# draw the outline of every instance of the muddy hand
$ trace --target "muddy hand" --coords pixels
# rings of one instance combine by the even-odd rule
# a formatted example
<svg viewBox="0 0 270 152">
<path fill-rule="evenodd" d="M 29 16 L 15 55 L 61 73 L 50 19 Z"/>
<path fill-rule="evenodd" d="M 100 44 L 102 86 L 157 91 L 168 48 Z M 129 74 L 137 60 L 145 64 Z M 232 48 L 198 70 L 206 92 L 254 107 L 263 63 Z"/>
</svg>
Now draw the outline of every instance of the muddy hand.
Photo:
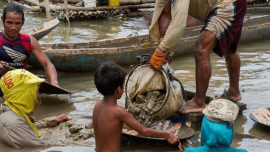
<svg viewBox="0 0 270 152">
<path fill-rule="evenodd" d="M 163 52 L 163 51 L 158 48 L 157 48 L 152 56 L 150 60 L 150 68 L 151 68 L 156 71 L 159 71 L 160 70 L 162 65 L 167 63 L 169 61 L 167 60 L 169 53 L 170 55 L 170 51 Z"/>
<path fill-rule="evenodd" d="M 68 116 L 64 114 L 60 114 L 60 115 L 55 116 L 55 118 L 57 122 L 58 123 L 59 123 L 70 120 L 71 118 Z"/>
<path fill-rule="evenodd" d="M 175 144 L 179 142 L 179 138 L 175 135 L 171 133 L 170 132 L 169 138 L 167 140 L 169 144 Z"/>
</svg>

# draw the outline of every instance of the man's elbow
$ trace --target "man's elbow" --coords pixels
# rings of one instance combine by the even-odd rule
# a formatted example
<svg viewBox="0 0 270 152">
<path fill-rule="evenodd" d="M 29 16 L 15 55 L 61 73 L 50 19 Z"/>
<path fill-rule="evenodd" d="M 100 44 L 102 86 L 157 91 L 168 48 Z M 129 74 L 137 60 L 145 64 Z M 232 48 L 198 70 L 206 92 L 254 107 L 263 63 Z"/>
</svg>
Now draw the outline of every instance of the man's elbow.
<svg viewBox="0 0 270 152">
<path fill-rule="evenodd" d="M 47 60 L 47 61 L 43 63 L 43 67 L 45 70 L 48 69 L 55 68 L 54 65 L 49 61 L 51 60 Z"/>
</svg>

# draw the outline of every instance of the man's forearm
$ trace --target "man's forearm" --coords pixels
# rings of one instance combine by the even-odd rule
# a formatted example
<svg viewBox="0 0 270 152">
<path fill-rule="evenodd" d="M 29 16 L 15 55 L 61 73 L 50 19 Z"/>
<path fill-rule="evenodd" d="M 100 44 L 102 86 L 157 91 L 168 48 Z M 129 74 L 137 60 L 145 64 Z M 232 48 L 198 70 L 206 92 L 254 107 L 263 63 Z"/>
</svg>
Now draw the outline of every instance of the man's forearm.
<svg viewBox="0 0 270 152">
<path fill-rule="evenodd" d="M 183 36 L 186 25 L 187 17 L 188 16 L 189 0 L 174 0 L 176 1 L 172 1 L 171 8 L 172 21 L 171 22 L 167 30 L 164 38 L 161 42 L 159 46 L 159 48 L 163 51 L 171 50 L 174 46 L 175 47 L 182 37 Z"/>
<path fill-rule="evenodd" d="M 36 128 L 37 126 L 37 129 L 45 128 L 52 127 L 56 126 L 58 124 L 55 117 L 50 117 L 43 119 L 36 122 L 35 123 Z"/>
<path fill-rule="evenodd" d="M 49 80 L 52 85 L 58 86 L 57 73 L 55 68 L 53 64 L 51 63 L 49 63 L 44 69 Z"/>
</svg>

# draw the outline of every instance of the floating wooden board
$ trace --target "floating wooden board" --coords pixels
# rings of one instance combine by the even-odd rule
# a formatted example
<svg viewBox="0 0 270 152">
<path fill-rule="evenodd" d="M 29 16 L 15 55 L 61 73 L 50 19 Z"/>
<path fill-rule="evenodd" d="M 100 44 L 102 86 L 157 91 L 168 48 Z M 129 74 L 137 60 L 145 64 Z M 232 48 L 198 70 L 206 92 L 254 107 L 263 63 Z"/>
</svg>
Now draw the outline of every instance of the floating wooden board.
<svg viewBox="0 0 270 152">
<path fill-rule="evenodd" d="M 44 82 L 40 85 L 39 92 L 39 93 L 52 94 L 73 94 L 67 90 L 60 87 L 55 86 L 50 84 L 46 82 Z"/>
<path fill-rule="evenodd" d="M 249 116 L 252 120 L 258 123 L 263 125 L 268 126 L 270 127 L 270 108 L 263 108 L 252 112 Z"/>
<path fill-rule="evenodd" d="M 151 128 L 156 130 L 165 131 L 169 131 L 176 135 L 177 135 L 180 140 L 183 139 L 189 138 L 189 137 L 193 136 L 194 132 L 195 131 L 191 128 L 187 126 L 182 124 L 183 123 L 176 122 L 169 120 L 161 120 L 163 121 L 158 121 L 152 124 Z M 132 129 L 125 125 L 124 126 L 122 132 L 124 134 L 128 136 L 130 136 L 147 139 L 158 140 L 166 140 L 165 138 L 161 138 L 147 137 L 142 136 L 136 131 Z"/>
</svg>

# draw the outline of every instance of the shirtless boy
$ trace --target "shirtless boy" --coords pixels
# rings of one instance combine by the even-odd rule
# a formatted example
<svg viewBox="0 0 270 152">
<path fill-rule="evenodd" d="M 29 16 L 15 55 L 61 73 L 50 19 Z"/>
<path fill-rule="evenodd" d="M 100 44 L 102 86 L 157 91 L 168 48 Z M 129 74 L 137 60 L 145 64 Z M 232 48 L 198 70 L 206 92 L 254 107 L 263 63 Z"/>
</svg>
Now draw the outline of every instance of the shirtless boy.
<svg viewBox="0 0 270 152">
<path fill-rule="evenodd" d="M 126 109 L 122 107 L 117 105 L 117 99 L 121 98 L 124 91 L 124 83 L 126 74 L 125 70 L 115 63 L 113 62 L 106 62 L 98 68 L 94 76 L 94 82 L 96 86 L 98 91 L 104 96 L 102 100 L 97 102 L 93 112 L 93 123 L 95 135 L 96 151 L 101 152 L 121 152 L 121 138 L 123 125 L 124 123 L 135 130 L 140 134 L 144 136 L 154 137 L 161 138 L 166 138 L 170 145 L 179 142 L 179 138 L 170 132 L 158 131 L 145 127 L 141 124 L 134 118 L 130 115 Z"/>
</svg>

